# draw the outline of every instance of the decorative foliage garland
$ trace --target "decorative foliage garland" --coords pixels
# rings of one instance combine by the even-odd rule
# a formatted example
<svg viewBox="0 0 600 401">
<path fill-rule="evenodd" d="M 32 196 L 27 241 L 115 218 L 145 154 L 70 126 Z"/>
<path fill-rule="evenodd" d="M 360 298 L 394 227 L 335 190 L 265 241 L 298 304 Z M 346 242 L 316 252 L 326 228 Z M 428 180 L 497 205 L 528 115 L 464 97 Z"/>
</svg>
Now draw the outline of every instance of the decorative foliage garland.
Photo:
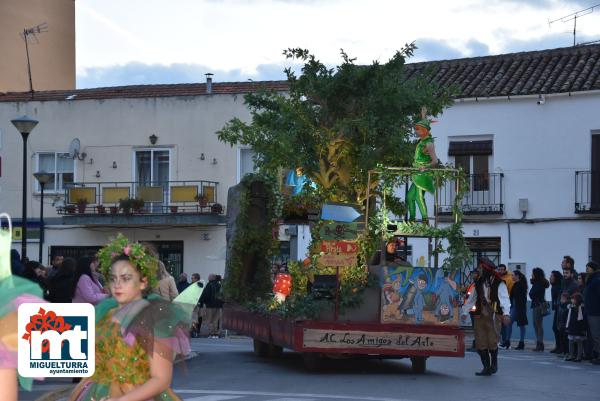
<svg viewBox="0 0 600 401">
<path fill-rule="evenodd" d="M 271 292 L 271 257 L 278 246 L 278 242 L 276 234 L 277 218 L 281 212 L 282 202 L 277 187 L 276 180 L 272 177 L 262 174 L 248 174 L 239 182 L 243 187 L 239 201 L 240 210 L 236 222 L 238 229 L 231 245 L 230 252 L 226 268 L 227 276 L 223 288 L 226 300 L 244 304 L 262 297 Z M 267 227 L 254 225 L 249 222 L 248 212 L 250 205 L 250 197 L 251 185 L 256 182 L 261 182 L 265 184 L 266 194 L 266 211 Z M 245 277 L 244 266 L 244 258 L 248 255 L 253 258 L 256 266 L 256 270 L 253 277 Z"/>
<path fill-rule="evenodd" d="M 450 245 L 445 250 L 440 243 L 434 253 L 448 253 L 442 264 L 442 268 L 451 272 L 455 272 L 462 268 L 470 257 L 470 252 L 465 240 L 462 228 L 462 212 L 460 205 L 462 199 L 469 189 L 469 180 L 460 168 L 457 175 L 453 166 L 442 165 L 437 169 L 428 169 L 438 186 L 445 181 L 453 181 L 458 185 L 452 208 L 452 213 L 456 218 L 456 222 L 444 228 L 440 228 L 409 221 L 397 221 L 390 219 L 389 213 L 400 214 L 395 210 L 391 210 L 387 207 L 387 203 L 396 199 L 393 193 L 398 184 L 407 182 L 407 175 L 401 176 L 391 170 L 379 165 L 378 170 L 380 181 L 376 191 L 384 200 L 381 206 L 369 222 L 369 230 L 372 246 L 376 246 L 379 237 L 387 241 L 395 234 L 387 229 L 389 225 L 395 225 L 397 228 L 395 232 L 411 236 L 416 236 L 436 238 L 445 238 Z M 411 170 L 407 168 L 407 173 Z"/>
<path fill-rule="evenodd" d="M 98 257 L 100 264 L 100 271 L 108 282 L 113 260 L 122 255 L 127 256 L 131 264 L 135 266 L 140 271 L 142 278 L 147 278 L 150 288 L 154 288 L 158 282 L 157 277 L 158 261 L 155 257 L 151 255 L 141 243 L 137 242 L 130 243 L 128 239 L 123 234 L 119 233 L 113 240 L 98 252 Z"/>
</svg>

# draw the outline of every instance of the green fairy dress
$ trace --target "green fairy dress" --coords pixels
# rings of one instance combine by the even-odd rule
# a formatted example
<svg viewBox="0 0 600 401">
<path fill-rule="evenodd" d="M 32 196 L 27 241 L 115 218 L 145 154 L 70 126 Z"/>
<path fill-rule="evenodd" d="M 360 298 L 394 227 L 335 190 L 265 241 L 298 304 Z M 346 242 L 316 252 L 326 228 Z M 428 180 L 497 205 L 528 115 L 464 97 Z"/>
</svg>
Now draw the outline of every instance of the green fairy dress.
<svg viewBox="0 0 600 401">
<path fill-rule="evenodd" d="M 18 336 L 17 311 L 20 304 L 30 302 L 32 303 L 43 302 L 42 295 L 42 291 L 38 284 L 26 279 L 12 275 L 10 257 L 12 228 L 9 217 L 6 213 L 1 213 L 0 218 L 5 217 L 8 221 L 9 230 L 0 229 L 0 368 L 17 369 L 17 354 Z M 19 377 L 19 381 L 22 387 L 30 390 L 32 385 L 32 379 Z"/>
<path fill-rule="evenodd" d="M 109 298 L 96 305 L 96 364 L 94 376 L 82 380 L 72 393 L 69 401 L 85 401 L 98 400 L 104 397 L 119 397 L 150 380 L 150 356 L 157 353 L 166 358 L 173 358 L 178 354 L 186 354 L 190 352 L 189 337 L 189 312 L 179 305 L 171 303 L 158 296 L 150 295 L 149 297 L 134 301 L 122 307 L 119 306 L 114 298 Z M 170 388 L 153 398 L 154 400 L 169 401 L 181 400 Z"/>
</svg>

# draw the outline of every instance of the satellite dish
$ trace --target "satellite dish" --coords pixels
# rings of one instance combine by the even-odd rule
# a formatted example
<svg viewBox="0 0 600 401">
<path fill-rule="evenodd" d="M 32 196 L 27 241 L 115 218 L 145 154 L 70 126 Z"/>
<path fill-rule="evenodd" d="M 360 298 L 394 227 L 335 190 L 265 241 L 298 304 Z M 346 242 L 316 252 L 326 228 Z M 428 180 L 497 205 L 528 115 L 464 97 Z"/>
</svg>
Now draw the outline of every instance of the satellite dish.
<svg viewBox="0 0 600 401">
<path fill-rule="evenodd" d="M 79 155 L 80 145 L 80 141 L 78 138 L 74 138 L 71 142 L 69 146 L 69 157 L 73 158 L 73 159 Z"/>
</svg>

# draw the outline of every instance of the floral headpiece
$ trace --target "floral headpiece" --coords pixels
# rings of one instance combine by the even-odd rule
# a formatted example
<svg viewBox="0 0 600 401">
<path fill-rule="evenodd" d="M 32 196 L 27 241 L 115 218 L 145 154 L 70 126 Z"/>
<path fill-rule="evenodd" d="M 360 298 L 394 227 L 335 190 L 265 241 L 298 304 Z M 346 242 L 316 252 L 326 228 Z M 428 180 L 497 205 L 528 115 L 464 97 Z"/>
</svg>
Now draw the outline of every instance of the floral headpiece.
<svg viewBox="0 0 600 401">
<path fill-rule="evenodd" d="M 99 251 L 97 255 L 100 263 L 100 271 L 108 282 L 113 260 L 120 255 L 126 255 L 129 259 L 130 263 L 134 265 L 140 271 L 143 278 L 147 278 L 150 288 L 154 288 L 157 283 L 157 271 L 159 263 L 157 259 L 149 253 L 143 245 L 138 242 L 131 243 L 123 234 L 119 233 L 117 237 Z"/>
</svg>

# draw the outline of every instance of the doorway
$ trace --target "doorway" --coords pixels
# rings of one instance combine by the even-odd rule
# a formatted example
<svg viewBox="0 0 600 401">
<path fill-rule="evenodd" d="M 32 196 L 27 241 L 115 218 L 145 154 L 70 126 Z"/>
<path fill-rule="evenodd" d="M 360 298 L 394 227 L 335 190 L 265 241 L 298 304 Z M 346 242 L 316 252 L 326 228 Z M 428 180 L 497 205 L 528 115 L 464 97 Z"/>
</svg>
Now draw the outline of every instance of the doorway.
<svg viewBox="0 0 600 401">
<path fill-rule="evenodd" d="M 148 149 L 146 150 L 135 150 L 135 167 L 134 171 L 135 189 L 136 196 L 143 192 L 148 193 L 148 199 L 144 199 L 146 202 L 146 208 L 149 212 L 162 210 L 169 198 L 170 162 L 170 149 Z M 156 190 L 159 196 L 155 196 Z"/>
</svg>

